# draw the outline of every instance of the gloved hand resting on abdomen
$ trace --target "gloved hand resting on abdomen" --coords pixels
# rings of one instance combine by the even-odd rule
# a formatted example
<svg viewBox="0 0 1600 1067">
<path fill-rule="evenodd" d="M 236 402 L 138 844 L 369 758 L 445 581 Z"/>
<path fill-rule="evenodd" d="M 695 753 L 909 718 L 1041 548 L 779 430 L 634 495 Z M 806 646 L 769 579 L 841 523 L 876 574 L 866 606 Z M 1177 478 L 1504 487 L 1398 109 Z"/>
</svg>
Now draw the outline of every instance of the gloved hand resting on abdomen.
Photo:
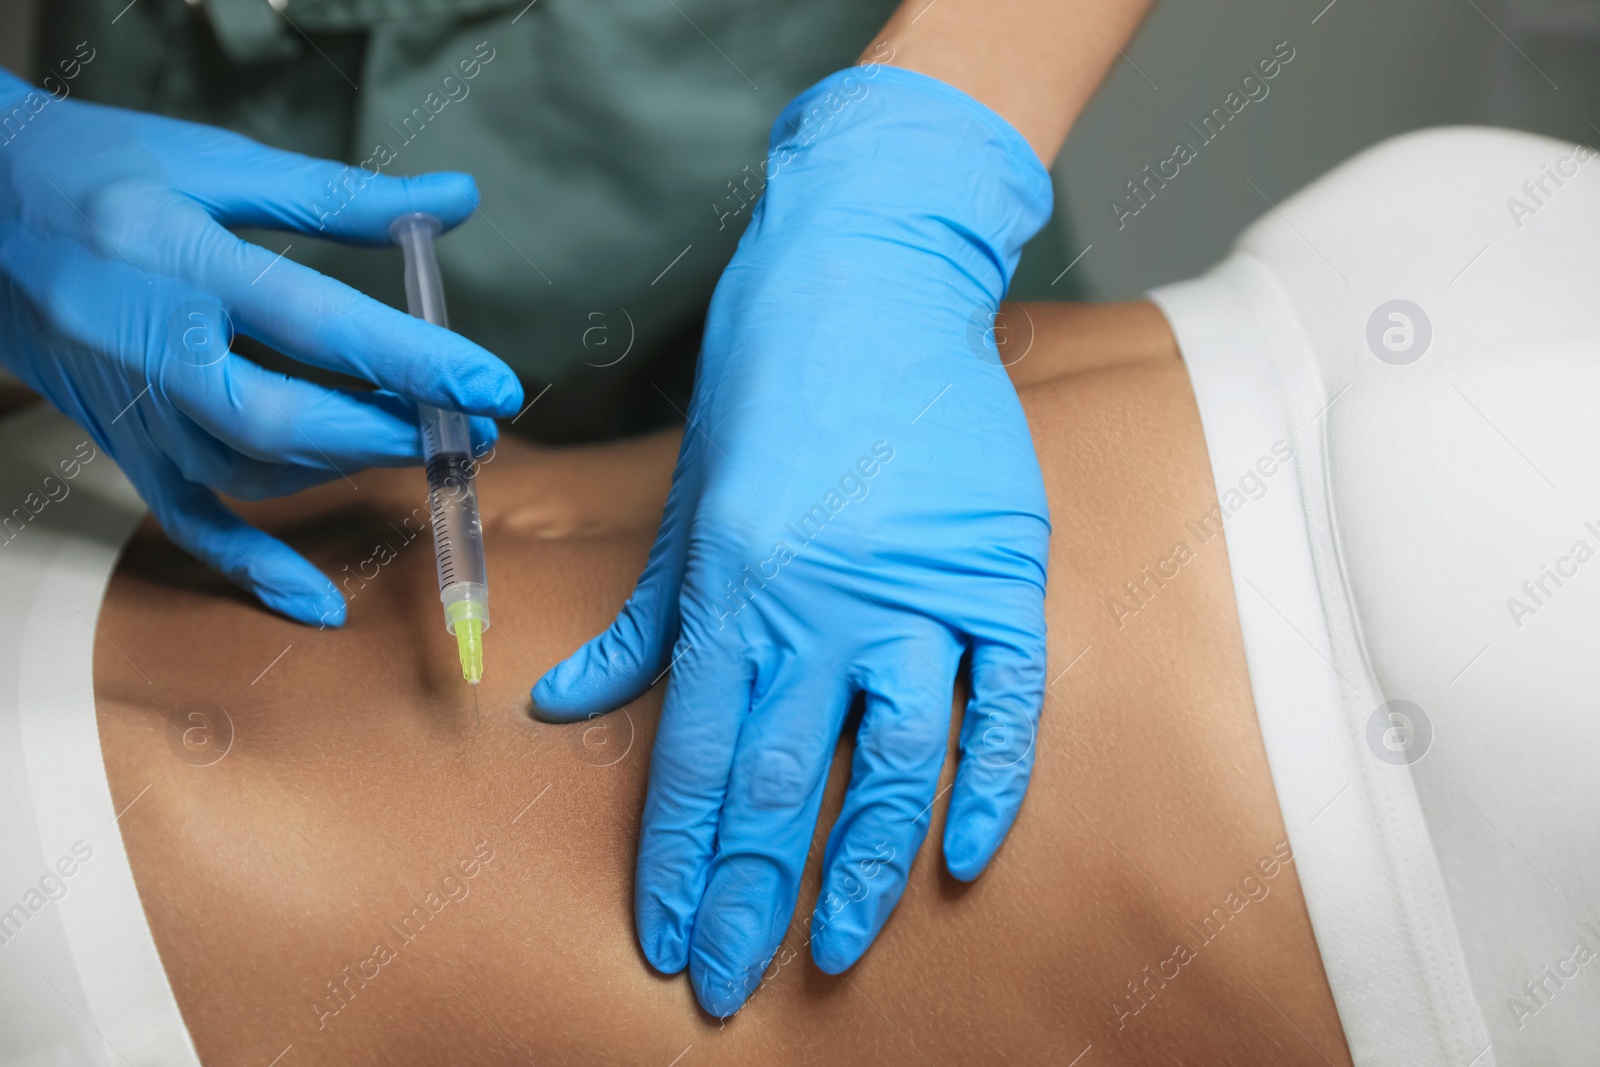
<svg viewBox="0 0 1600 1067">
<path fill-rule="evenodd" d="M 1030 145 L 996 113 L 946 83 L 902 68 L 867 66 L 838 73 L 799 96 L 774 123 L 766 189 L 711 305 L 689 420 L 661 530 L 643 577 L 612 628 L 542 678 L 533 700 L 552 719 L 582 718 L 624 704 L 673 668 L 654 754 L 638 859 L 635 919 L 647 958 L 663 972 L 689 967 L 701 1003 L 714 1014 L 731 1015 L 753 990 L 790 923 L 832 753 L 853 698 L 866 700 L 848 797 L 830 838 L 811 945 L 818 966 L 837 974 L 860 958 L 894 908 L 930 822 L 947 745 L 952 688 L 963 653 L 972 655 L 972 687 L 943 850 L 950 872 L 970 881 L 986 866 L 1016 817 L 1029 776 L 1045 666 L 1043 603 L 1050 522 L 1041 475 L 1020 403 L 996 352 L 990 325 L 1025 241 L 1046 221 L 1052 200 L 1048 174 Z"/>
</svg>

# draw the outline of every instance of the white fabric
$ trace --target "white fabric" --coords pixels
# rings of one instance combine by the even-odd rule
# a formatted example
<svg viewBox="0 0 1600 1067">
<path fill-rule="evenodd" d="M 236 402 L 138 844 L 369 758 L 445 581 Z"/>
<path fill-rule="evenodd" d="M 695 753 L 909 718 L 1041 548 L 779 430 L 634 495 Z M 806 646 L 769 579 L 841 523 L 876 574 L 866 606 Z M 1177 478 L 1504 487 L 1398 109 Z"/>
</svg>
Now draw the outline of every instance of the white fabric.
<svg viewBox="0 0 1600 1067">
<path fill-rule="evenodd" d="M 1320 950 L 1356 1065 L 1515 1066 L 1591 1062 L 1600 1043 L 1600 558 L 1600 446 L 1600 161 L 1569 144 L 1507 131 L 1455 127 L 1407 135 L 1371 149 L 1271 210 L 1242 236 L 1230 258 L 1204 277 L 1152 293 L 1174 328 L 1194 385 L 1220 496 L 1281 440 L 1295 458 L 1226 518 L 1227 544 L 1261 731 Z M 1413 302 L 1431 326 L 1431 342 L 1414 363 L 1395 353 L 1368 333 L 1373 312 L 1396 298 Z M 1413 701 L 1434 738 L 1423 755 L 1417 730 L 1406 763 L 1385 762 L 1368 726 L 1382 703 Z M 1562 568 L 1561 586 L 1548 578 L 1535 606 L 1521 584 L 1541 579 L 1543 565 Z"/>
<path fill-rule="evenodd" d="M 83 430 L 41 404 L 0 422 L 0 656 L 0 1062 L 10 1067 L 133 1065 L 137 1067 L 185 1067 L 199 1063 L 162 967 L 134 885 L 102 762 L 93 693 L 94 625 L 118 552 L 145 510 L 111 459 L 95 450 Z"/>
</svg>

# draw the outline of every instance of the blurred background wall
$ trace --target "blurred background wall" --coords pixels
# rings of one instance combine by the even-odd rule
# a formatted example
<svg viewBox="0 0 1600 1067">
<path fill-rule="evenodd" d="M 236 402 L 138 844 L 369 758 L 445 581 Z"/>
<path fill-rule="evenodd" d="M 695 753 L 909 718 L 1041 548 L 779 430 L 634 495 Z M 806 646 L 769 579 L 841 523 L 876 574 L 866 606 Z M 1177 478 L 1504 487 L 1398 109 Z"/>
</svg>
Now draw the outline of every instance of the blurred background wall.
<svg viewBox="0 0 1600 1067">
<path fill-rule="evenodd" d="M 34 7 L 32 0 L 0 0 L 0 65 L 22 76 L 31 78 L 33 74 L 30 54 L 33 39 Z"/>
<path fill-rule="evenodd" d="M 1388 136 L 1428 125 L 1489 122 L 1600 145 L 1600 0 L 1311 0 L 1163 0 L 1077 124 L 1055 169 L 1058 203 L 1054 232 L 1035 243 L 1012 292 L 1019 297 L 1116 299 L 1199 272 L 1224 254 L 1233 236 L 1268 207 L 1348 156 Z M 1285 42 L 1295 55 L 1267 84 L 1267 97 L 1247 104 L 1211 142 L 1203 145 L 1188 124 L 1198 124 Z M 1196 148 L 1197 156 L 1120 227 L 1110 201 L 1129 196 L 1126 184 L 1169 157 L 1179 139 Z M 33 5 L 26 0 L 0 0 L 0 65 L 28 72 Z"/>
<path fill-rule="evenodd" d="M 1075 128 L 1054 171 L 1066 260 L 1090 248 L 1053 290 L 1101 299 L 1129 297 L 1160 283 L 1194 275 L 1218 259 L 1242 227 L 1305 183 L 1359 150 L 1402 131 L 1438 124 L 1483 123 L 1523 128 L 1571 141 L 1600 144 L 1600 0 L 1334 0 L 1166 0 L 1160 3 Z M 1248 104 L 1205 146 L 1187 124 L 1199 124 L 1282 41 L 1295 55 L 1268 84 L 1268 96 Z M 1188 140 L 1198 155 L 1120 227 L 1109 203 L 1118 195 L 1136 207 L 1124 184 L 1171 155 L 1176 141 Z"/>
</svg>

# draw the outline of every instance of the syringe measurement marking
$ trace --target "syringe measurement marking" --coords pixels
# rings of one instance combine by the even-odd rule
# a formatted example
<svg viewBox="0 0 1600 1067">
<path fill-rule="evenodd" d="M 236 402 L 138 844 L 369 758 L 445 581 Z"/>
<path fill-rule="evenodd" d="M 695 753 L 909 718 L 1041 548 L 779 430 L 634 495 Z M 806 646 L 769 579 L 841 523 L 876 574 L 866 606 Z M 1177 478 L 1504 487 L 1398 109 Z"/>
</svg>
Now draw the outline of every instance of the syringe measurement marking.
<svg viewBox="0 0 1600 1067">
<path fill-rule="evenodd" d="M 427 475 L 430 486 L 430 508 L 435 537 L 436 557 L 442 587 L 456 582 L 453 545 L 450 539 L 445 517 L 447 504 L 445 494 L 458 498 L 471 491 L 469 478 L 470 460 L 464 453 L 437 453 L 427 465 Z"/>
</svg>

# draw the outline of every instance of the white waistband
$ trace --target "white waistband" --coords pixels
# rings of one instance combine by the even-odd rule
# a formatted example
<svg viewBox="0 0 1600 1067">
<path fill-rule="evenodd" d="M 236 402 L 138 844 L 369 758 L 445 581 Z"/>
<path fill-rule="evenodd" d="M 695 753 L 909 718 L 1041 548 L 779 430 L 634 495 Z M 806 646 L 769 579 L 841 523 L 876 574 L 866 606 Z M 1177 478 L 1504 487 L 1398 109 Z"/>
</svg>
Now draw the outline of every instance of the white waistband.
<svg viewBox="0 0 1600 1067">
<path fill-rule="evenodd" d="M 1330 508 L 1323 417 L 1329 398 L 1299 324 L 1268 268 L 1241 251 L 1203 277 L 1152 292 L 1175 332 L 1193 384 L 1225 520 L 1225 535 L 1251 683 L 1265 748 L 1315 934 L 1352 1055 L 1358 1067 L 1492 1067 L 1493 1056 L 1469 982 L 1426 824 L 1409 774 L 1373 758 L 1366 741 L 1367 719 L 1384 700 L 1368 668 L 1343 575 Z M 1257 499 L 1239 488 L 1253 470 L 1268 488 Z M 1292 461 L 1258 466 L 1263 457 L 1281 456 L 1287 444 Z"/>
<path fill-rule="evenodd" d="M 145 509 L 112 460 L 95 449 L 81 429 L 52 409 L 39 404 L 0 423 L 0 580 L 0 847 L 0 1053 L 0 1062 L 21 1067 L 58 1063 L 178 1067 L 199 1063 L 155 947 L 132 877 L 102 761 L 93 690 L 94 625 L 117 555 Z"/>
</svg>

